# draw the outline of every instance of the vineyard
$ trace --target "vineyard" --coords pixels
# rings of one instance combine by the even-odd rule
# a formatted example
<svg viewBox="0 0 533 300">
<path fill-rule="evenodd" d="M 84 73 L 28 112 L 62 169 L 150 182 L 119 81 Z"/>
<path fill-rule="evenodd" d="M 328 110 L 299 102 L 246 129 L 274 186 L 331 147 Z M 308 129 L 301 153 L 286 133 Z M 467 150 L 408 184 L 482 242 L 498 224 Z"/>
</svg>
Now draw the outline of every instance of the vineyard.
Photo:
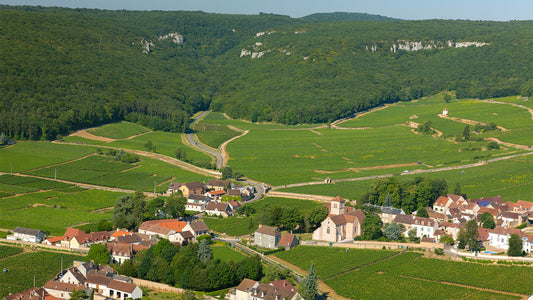
<svg viewBox="0 0 533 300">
<path fill-rule="evenodd" d="M 323 247 L 312 247 L 300 246 L 290 251 L 278 253 L 274 255 L 304 269 L 308 269 L 311 263 L 314 263 L 319 278 L 323 280 L 339 294 L 349 298 L 358 299 L 454 299 L 458 298 L 479 299 L 516 299 L 521 298 L 516 294 L 527 295 L 531 292 L 530 286 L 524 283 L 533 281 L 533 271 L 532 267 L 491 265 L 424 258 L 421 253 L 409 252 L 400 253 L 391 251 L 352 249 L 348 252 L 344 249 Z"/>
<path fill-rule="evenodd" d="M 83 256 L 61 253 L 42 251 L 30 252 L 21 254 L 14 257 L 0 258 L 0 269 L 7 268 L 7 272 L 0 273 L 0 299 L 6 296 L 10 293 L 16 293 L 31 288 L 33 285 L 34 275 L 36 286 L 42 286 L 48 281 L 54 278 L 55 275 L 60 272 L 62 264 L 64 269 L 71 266 L 74 260 L 84 260 Z M 6 257 L 3 255 L 9 251 L 21 251 L 21 248 L 15 247 L 10 247 L 18 250 L 4 250 L 4 245 L 0 250 L 0 257 Z"/>
</svg>

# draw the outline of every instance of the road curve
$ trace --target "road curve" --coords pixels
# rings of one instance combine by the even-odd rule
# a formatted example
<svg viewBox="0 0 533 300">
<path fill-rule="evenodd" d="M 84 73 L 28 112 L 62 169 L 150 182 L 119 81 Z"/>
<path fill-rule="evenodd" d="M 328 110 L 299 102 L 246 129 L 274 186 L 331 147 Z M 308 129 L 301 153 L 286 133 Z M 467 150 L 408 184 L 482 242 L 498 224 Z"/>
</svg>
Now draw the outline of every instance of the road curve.
<svg viewBox="0 0 533 300">
<path fill-rule="evenodd" d="M 217 162 L 217 169 L 221 169 L 224 165 L 224 160 L 223 155 L 219 152 L 203 144 L 196 139 L 195 138 L 195 134 L 193 133 L 187 133 L 186 135 L 188 141 L 193 148 L 196 148 L 201 151 L 209 154 L 215 157 Z M 191 124 L 192 124 L 204 118 L 209 112 L 210 111 L 204 111 L 197 117 L 193 119 L 191 119 Z"/>
</svg>

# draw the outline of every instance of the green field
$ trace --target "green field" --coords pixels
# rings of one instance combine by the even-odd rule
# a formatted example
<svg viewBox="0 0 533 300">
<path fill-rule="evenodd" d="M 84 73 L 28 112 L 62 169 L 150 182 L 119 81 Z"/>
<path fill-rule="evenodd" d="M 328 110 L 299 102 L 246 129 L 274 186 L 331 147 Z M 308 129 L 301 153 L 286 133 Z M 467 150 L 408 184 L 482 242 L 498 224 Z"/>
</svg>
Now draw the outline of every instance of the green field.
<svg viewBox="0 0 533 300">
<path fill-rule="evenodd" d="M 390 256 L 399 252 L 374 250 L 352 249 L 348 252 L 344 249 L 324 247 L 312 247 L 300 246 L 292 250 L 274 254 L 304 269 L 308 269 L 312 260 L 314 262 L 317 275 L 338 293 L 343 296 L 355 299 L 453 299 L 461 298 L 476 299 L 519 299 L 520 297 L 492 292 L 482 291 L 476 288 L 487 288 L 499 291 L 529 295 L 531 289 L 523 282 L 530 282 L 533 278 L 533 269 L 529 267 L 515 266 L 502 266 L 423 258 L 420 253 L 405 252 L 395 256 Z"/>
<path fill-rule="evenodd" d="M 65 137 L 64 140 L 75 143 L 82 143 L 94 145 L 98 145 L 128 149 L 134 149 L 148 151 L 145 145 L 150 140 L 156 148 L 156 152 L 165 155 L 172 157 L 175 157 L 176 149 L 181 149 L 185 151 L 187 160 L 196 162 L 203 161 L 211 162 L 212 158 L 203 152 L 197 151 L 181 142 L 181 134 L 168 132 L 154 131 L 129 139 L 119 140 L 107 143 L 102 141 L 92 140 L 74 136 Z"/>
<path fill-rule="evenodd" d="M 79 158 L 95 152 L 95 148 L 72 145 L 43 142 L 19 142 L 14 145 L 9 147 L 0 148 L 0 172 L 11 172 L 16 173 L 47 166 Z"/>
<path fill-rule="evenodd" d="M 522 157 L 492 162 L 486 165 L 470 168 L 415 175 L 402 175 L 400 179 L 413 178 L 417 176 L 436 178 L 443 178 L 447 180 L 449 191 L 452 191 L 458 181 L 461 186 L 462 192 L 467 194 L 471 198 L 487 197 L 501 195 L 504 200 L 515 202 L 520 199 L 530 201 L 533 197 L 533 155 L 528 155 Z M 343 182 L 338 182 L 334 184 L 326 184 L 306 186 L 282 189 L 282 191 L 300 193 L 335 196 L 339 196 L 354 200 L 359 200 L 368 189 L 374 180 L 370 180 Z"/>
<path fill-rule="evenodd" d="M 4 259 L 4 258 L 18 254 L 23 252 L 23 248 L 19 247 L 14 247 L 10 246 L 0 245 L 0 259 Z"/>
<path fill-rule="evenodd" d="M 58 166 L 40 169 L 28 173 L 35 175 L 52 178 L 57 174 L 57 178 L 69 181 L 129 189 L 148 191 L 154 191 L 154 182 L 156 186 L 156 191 L 161 192 L 166 191 L 172 178 L 180 182 L 200 181 L 208 179 L 207 177 L 191 172 L 185 170 L 158 160 L 145 157 L 141 157 L 141 162 L 131 164 L 115 161 L 113 157 L 97 155 L 87 157 L 87 158 Z"/>
<path fill-rule="evenodd" d="M 230 155 L 229 166 L 241 171 L 248 177 L 261 180 L 274 185 L 321 180 L 327 177 L 334 179 L 366 176 L 375 174 L 392 173 L 385 168 L 394 167 L 398 164 L 410 164 L 420 169 L 428 168 L 423 165 L 417 165 L 417 161 L 430 166 L 447 166 L 475 162 L 482 157 L 501 155 L 505 150 L 478 151 L 460 151 L 474 143 L 465 143 L 457 144 L 441 139 L 436 139 L 430 136 L 413 134 L 408 127 L 400 125 L 376 128 L 362 130 L 346 130 L 320 129 L 313 132 L 306 130 L 278 131 L 274 130 L 253 131 L 229 144 L 227 148 Z M 366 175 L 361 175 L 358 168 L 368 168 L 370 167 L 381 167 L 377 170 L 367 170 Z"/>
<path fill-rule="evenodd" d="M 258 225 L 259 214 L 274 207 L 291 208 L 297 209 L 301 211 L 306 210 L 312 210 L 315 206 L 323 205 L 323 203 L 306 200 L 284 198 L 268 197 L 245 205 L 255 208 L 256 214 L 248 217 L 234 216 L 226 218 L 208 217 L 203 218 L 208 227 L 213 230 L 222 233 L 233 236 L 241 236 L 249 234 L 253 232 L 257 229 Z M 250 228 L 250 221 L 254 225 Z"/>
<path fill-rule="evenodd" d="M 247 256 L 238 251 L 234 250 L 234 249 L 227 246 L 221 246 L 215 245 L 210 248 L 212 249 L 214 258 L 217 259 L 217 258 L 223 261 L 229 261 L 231 260 L 235 262 L 238 262 L 245 259 Z"/>
<path fill-rule="evenodd" d="M 323 127 L 295 126 L 287 126 L 272 124 L 262 124 L 226 119 L 221 113 L 210 113 L 197 124 L 209 127 L 232 125 L 244 130 L 250 129 L 248 134 L 230 143 L 227 148 L 230 157 L 229 166 L 242 172 L 248 177 L 263 181 L 275 186 L 299 182 L 360 177 L 384 174 L 398 174 L 405 170 L 412 170 L 472 163 L 521 150 L 503 148 L 498 150 L 487 150 L 488 142 L 481 139 L 491 136 L 514 141 L 518 139 L 525 141 L 533 140 L 533 122 L 530 115 L 525 109 L 508 105 L 470 100 L 455 100 L 450 103 L 444 103 L 442 94 L 433 97 L 407 102 L 400 102 L 339 124 L 342 127 L 356 127 L 365 129 L 342 130 Z M 472 137 L 482 140 L 456 143 L 450 137 L 460 137 L 466 125 L 449 119 L 443 119 L 437 116 L 447 107 L 451 115 L 487 123 L 494 122 L 512 130 L 507 132 L 491 131 L 480 134 L 471 133 Z M 431 120 L 433 128 L 443 132 L 443 137 L 415 134 L 407 124 L 411 122 L 424 123 Z M 220 134 L 220 141 L 227 139 Z"/>
<path fill-rule="evenodd" d="M 84 256 L 75 255 L 66 253 L 49 252 L 42 250 L 25 253 L 15 256 L 0 259 L 0 268 L 7 268 L 9 271 L 5 273 L 0 273 L 0 299 L 6 296 L 10 293 L 17 293 L 33 287 L 34 275 L 36 286 L 41 286 L 54 277 L 61 269 L 61 261 L 64 268 L 71 267 L 74 260 L 83 260 Z"/>
<path fill-rule="evenodd" d="M 195 125 L 194 128 L 198 137 L 201 142 L 206 144 L 213 148 L 218 149 L 223 142 L 241 134 L 240 132 L 234 130 L 227 127 L 227 126 L 215 124 L 209 124 L 201 123 Z"/>
<path fill-rule="evenodd" d="M 112 207 L 118 197 L 125 195 L 121 193 L 98 190 L 88 190 L 77 188 L 61 188 L 56 190 L 25 194 L 13 197 L 3 198 L 0 202 L 0 228 L 13 229 L 18 226 L 38 229 L 49 232 L 53 235 L 62 235 L 67 227 L 86 222 L 97 222 L 103 219 L 107 220 L 112 219 L 112 210 L 96 211 L 100 209 Z M 1 181 L 6 175 L 0 177 Z M 51 181 L 52 185 L 56 183 Z"/>
<path fill-rule="evenodd" d="M 136 135 L 148 132 L 150 129 L 140 125 L 133 123 L 122 121 L 123 122 L 108 124 L 103 126 L 90 129 L 87 131 L 95 135 L 115 139 L 124 139 Z"/>
</svg>

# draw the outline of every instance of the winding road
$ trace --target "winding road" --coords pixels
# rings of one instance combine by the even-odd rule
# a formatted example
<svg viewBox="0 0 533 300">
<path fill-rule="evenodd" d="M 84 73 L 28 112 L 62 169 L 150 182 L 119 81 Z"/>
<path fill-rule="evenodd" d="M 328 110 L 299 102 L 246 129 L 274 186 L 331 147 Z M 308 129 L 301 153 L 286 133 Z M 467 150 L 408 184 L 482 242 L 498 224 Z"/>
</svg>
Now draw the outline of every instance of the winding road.
<svg viewBox="0 0 533 300">
<path fill-rule="evenodd" d="M 209 154 L 215 157 L 217 162 L 217 168 L 220 169 L 225 166 L 224 165 L 224 160 L 223 155 L 219 152 L 210 147 L 209 147 L 202 143 L 198 141 L 195 137 L 196 135 L 193 133 L 187 133 L 186 135 L 188 141 L 192 147 L 196 148 L 202 152 L 208 153 Z M 191 119 L 191 125 L 196 122 L 197 122 L 205 117 L 209 112 L 210 111 L 204 111 L 197 117 L 193 119 Z"/>
</svg>

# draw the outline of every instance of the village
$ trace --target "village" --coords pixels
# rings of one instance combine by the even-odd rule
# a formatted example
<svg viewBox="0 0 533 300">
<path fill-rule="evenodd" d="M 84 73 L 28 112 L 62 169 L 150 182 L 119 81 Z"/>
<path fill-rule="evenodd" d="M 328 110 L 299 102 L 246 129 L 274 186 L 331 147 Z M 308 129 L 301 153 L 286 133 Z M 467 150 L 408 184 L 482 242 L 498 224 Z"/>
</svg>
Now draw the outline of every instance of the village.
<svg viewBox="0 0 533 300">
<path fill-rule="evenodd" d="M 533 236 L 520 229 L 533 222 L 533 203 L 525 201 L 506 202 L 500 196 L 466 200 L 464 195 L 447 194 L 438 198 L 431 207 L 426 207 L 427 217 L 418 216 L 420 210 L 410 215 L 386 202 L 384 206 L 365 204 L 358 206 L 356 201 L 350 201 L 337 196 L 324 204 L 329 212 L 318 228 L 313 231 L 311 239 L 301 240 L 298 235 L 291 232 L 282 233 L 279 228 L 260 224 L 252 237 L 225 237 L 230 241 L 248 249 L 239 239 L 247 240 L 254 249 L 277 249 L 290 250 L 300 244 L 353 248 L 359 247 L 381 249 L 403 249 L 403 244 L 393 241 L 381 241 L 371 247 L 360 239 L 365 230 L 365 219 L 370 214 L 378 215 L 383 225 L 397 224 L 406 248 L 415 246 L 427 250 L 444 249 L 468 249 L 475 252 L 483 249 L 487 254 L 502 253 L 509 250 L 512 236 L 519 236 L 521 255 L 528 254 L 533 250 Z M 161 218 L 145 221 L 134 230 L 119 228 L 113 230 L 86 233 L 78 228 L 68 228 L 62 236 L 46 237 L 44 232 L 38 229 L 17 227 L 6 240 L 39 244 L 60 249 L 89 252 L 93 245 L 104 245 L 109 254 L 109 263 L 120 265 L 133 259 L 137 252 L 149 249 L 163 239 L 181 247 L 208 239 L 225 240 L 212 231 L 201 218 L 202 214 L 227 218 L 233 217 L 241 206 L 254 198 L 254 187 L 237 185 L 229 180 L 210 180 L 209 182 L 171 183 L 167 194 L 179 193 L 187 199 L 186 210 L 198 214 L 185 218 Z M 144 296 L 141 289 L 130 277 L 122 275 L 106 264 L 89 262 L 74 262 L 73 266 L 62 271 L 44 285 L 5 297 L 6 300 L 41 299 L 71 299 L 74 293 L 82 290 L 96 299 L 140 299 Z M 294 285 L 285 279 L 264 283 L 244 277 L 239 285 L 229 291 L 225 298 L 238 300 L 251 299 L 297 299 L 300 295 Z M 475 224 L 476 231 L 471 237 L 476 242 L 461 246 L 461 240 L 470 224 Z"/>
</svg>

